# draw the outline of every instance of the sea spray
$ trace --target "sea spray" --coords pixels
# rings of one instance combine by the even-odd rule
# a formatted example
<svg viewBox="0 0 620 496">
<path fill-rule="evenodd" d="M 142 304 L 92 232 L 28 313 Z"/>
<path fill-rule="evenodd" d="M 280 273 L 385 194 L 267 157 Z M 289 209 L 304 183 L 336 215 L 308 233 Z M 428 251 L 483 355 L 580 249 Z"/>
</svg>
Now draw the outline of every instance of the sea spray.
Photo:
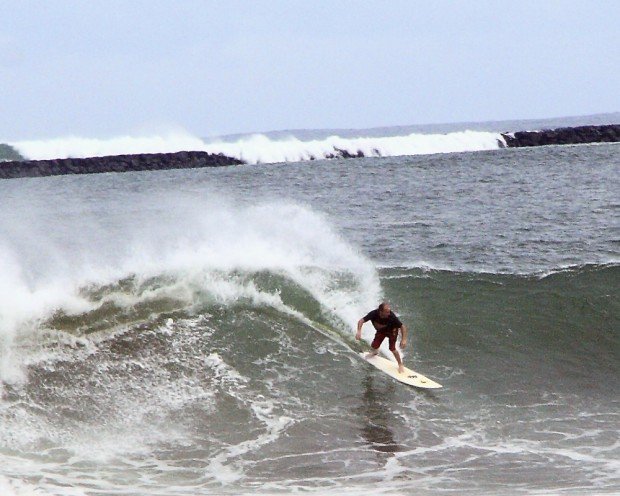
<svg viewBox="0 0 620 496">
<path fill-rule="evenodd" d="M 309 208 L 288 202 L 269 202 L 246 207 L 236 206 L 230 200 L 214 195 L 207 199 L 180 194 L 142 195 L 138 193 L 124 199 L 133 205 L 132 211 L 109 211 L 97 214 L 95 205 L 91 213 L 76 217 L 72 212 L 86 208 L 78 199 L 68 200 L 54 230 L 50 230 L 45 219 L 44 206 L 36 203 L 18 206 L 29 212 L 32 219 L 28 226 L 6 223 L 2 226 L 2 280 L 0 290 L 1 379 L 7 383 L 23 380 L 23 369 L 15 355 L 16 343 L 35 342 L 37 325 L 58 315 L 70 320 L 72 315 L 86 315 L 112 306 L 130 312 L 151 301 L 177 301 L 180 308 L 207 300 L 227 305 L 239 300 L 285 309 L 276 287 L 267 290 L 257 286 L 253 274 L 268 272 L 297 285 L 316 299 L 325 312 L 342 323 L 351 323 L 362 310 L 376 303 L 380 293 L 378 278 L 373 265 L 340 237 L 324 216 Z"/>
</svg>

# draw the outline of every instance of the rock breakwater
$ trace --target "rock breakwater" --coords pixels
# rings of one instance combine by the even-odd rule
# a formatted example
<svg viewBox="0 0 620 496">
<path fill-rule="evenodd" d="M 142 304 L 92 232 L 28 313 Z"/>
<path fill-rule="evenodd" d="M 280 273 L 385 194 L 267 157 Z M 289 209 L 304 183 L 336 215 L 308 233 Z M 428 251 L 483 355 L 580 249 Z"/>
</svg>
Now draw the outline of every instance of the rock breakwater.
<svg viewBox="0 0 620 496">
<path fill-rule="evenodd" d="M 12 161 L 0 163 L 0 178 L 41 177 L 45 176 L 71 174 L 86 174 L 110 172 L 121 172 L 213 167 L 245 164 L 240 160 L 220 154 L 213 154 L 197 151 L 185 151 L 172 153 L 123 155 L 86 158 L 72 158 L 49 160 L 23 161 Z"/>
<path fill-rule="evenodd" d="M 620 142 L 620 125 L 612 125 L 568 127 L 536 131 L 522 131 L 511 133 L 501 133 L 506 143 L 506 147 L 525 147 L 551 145 L 579 144 L 609 142 Z"/>
</svg>

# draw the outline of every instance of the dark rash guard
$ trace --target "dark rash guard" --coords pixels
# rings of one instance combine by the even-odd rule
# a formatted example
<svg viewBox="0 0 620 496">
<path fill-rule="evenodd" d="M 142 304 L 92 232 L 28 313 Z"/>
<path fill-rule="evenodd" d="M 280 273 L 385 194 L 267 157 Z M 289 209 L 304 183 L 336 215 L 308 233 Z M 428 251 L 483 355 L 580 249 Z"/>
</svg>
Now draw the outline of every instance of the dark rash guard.
<svg viewBox="0 0 620 496">
<path fill-rule="evenodd" d="M 384 318 L 380 317 L 378 309 L 375 309 L 367 314 L 363 319 L 364 323 L 370 320 L 372 324 L 376 331 L 386 335 L 391 333 L 392 330 L 398 329 L 402 327 L 402 323 L 395 314 L 391 310 L 388 317 Z"/>
</svg>

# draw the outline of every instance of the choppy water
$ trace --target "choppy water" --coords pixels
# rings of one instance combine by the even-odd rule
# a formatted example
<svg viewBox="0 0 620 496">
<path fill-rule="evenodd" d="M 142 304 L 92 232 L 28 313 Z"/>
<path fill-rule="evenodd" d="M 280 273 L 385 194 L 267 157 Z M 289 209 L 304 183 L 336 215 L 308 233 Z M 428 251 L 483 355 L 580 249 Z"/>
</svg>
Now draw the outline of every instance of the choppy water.
<svg viewBox="0 0 620 496">
<path fill-rule="evenodd" d="M 3 494 L 118 494 L 171 495 L 315 492 L 345 494 L 600 494 L 620 492 L 619 392 L 620 269 L 618 265 L 620 152 L 618 144 L 495 151 L 412 157 L 355 159 L 209 169 L 10 180 L 0 183 L 0 489 Z M 356 320 L 385 297 L 413 332 L 405 363 L 444 384 L 444 389 L 430 393 L 401 386 L 356 358 L 361 346 L 352 339 Z"/>
</svg>

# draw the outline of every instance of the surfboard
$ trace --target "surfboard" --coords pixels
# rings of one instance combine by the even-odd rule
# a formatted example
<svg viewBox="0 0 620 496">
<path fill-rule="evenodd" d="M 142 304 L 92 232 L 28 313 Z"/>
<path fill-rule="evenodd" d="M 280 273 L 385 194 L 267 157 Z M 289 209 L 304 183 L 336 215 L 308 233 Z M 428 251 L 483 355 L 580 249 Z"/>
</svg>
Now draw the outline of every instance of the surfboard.
<svg viewBox="0 0 620 496">
<path fill-rule="evenodd" d="M 417 372 L 405 367 L 404 373 L 400 374 L 398 371 L 398 364 L 379 355 L 371 355 L 368 353 L 360 353 L 360 356 L 373 366 L 382 371 L 391 377 L 403 383 L 414 387 L 428 389 L 435 389 L 442 388 L 442 385 Z"/>
</svg>

